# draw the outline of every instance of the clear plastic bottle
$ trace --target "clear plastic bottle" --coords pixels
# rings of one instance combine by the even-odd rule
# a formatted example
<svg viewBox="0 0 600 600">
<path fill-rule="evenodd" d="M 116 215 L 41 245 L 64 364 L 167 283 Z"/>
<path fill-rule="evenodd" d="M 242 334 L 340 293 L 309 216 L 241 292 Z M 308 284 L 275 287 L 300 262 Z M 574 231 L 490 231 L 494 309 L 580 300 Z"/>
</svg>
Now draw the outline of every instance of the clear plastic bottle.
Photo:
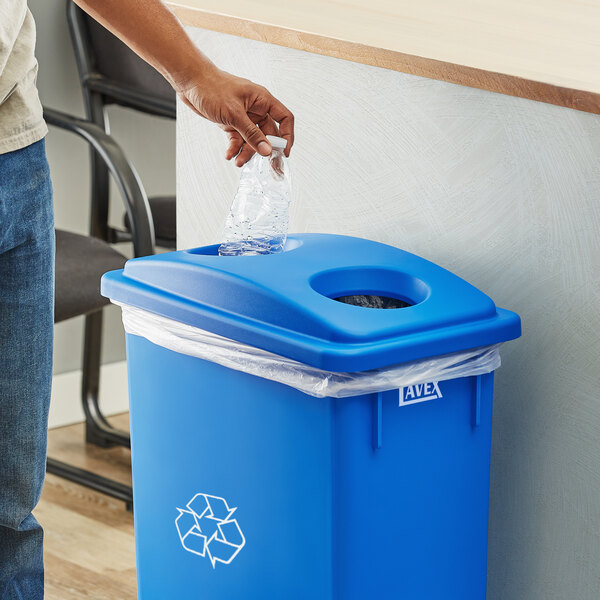
<svg viewBox="0 0 600 600">
<path fill-rule="evenodd" d="M 289 218 L 289 204 L 291 200 L 291 181 L 288 163 L 283 151 L 286 145 L 286 139 L 274 136 L 267 136 L 273 150 L 270 156 L 255 154 L 242 169 L 239 186 L 226 221 L 223 242 L 219 248 L 219 255 L 224 256 L 267 254 L 281 252 L 286 241 Z"/>
</svg>

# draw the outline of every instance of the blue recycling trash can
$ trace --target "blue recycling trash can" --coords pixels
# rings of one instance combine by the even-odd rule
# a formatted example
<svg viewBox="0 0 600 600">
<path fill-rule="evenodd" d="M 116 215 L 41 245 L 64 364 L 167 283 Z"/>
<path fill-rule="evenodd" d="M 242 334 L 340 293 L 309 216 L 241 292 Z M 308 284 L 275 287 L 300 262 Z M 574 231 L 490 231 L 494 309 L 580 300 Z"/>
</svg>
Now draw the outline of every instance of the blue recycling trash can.
<svg viewBox="0 0 600 600">
<path fill-rule="evenodd" d="M 316 397 L 279 381 L 231 368 L 154 342 L 139 332 L 127 335 L 135 525 L 139 598 L 143 600 L 481 600 L 485 598 L 493 373 L 413 384 L 345 397 Z M 117 302 L 281 357 L 325 373 L 363 373 L 508 341 L 521 335 L 518 315 L 496 307 L 489 297 L 453 274 L 421 258 L 384 244 L 344 236 L 308 234 L 291 236 L 283 253 L 264 256 L 219 257 L 215 246 L 130 260 L 123 270 L 110 272 L 102 279 L 102 293 Z M 358 296 L 376 296 L 394 309 L 365 308 L 351 303 Z"/>
</svg>

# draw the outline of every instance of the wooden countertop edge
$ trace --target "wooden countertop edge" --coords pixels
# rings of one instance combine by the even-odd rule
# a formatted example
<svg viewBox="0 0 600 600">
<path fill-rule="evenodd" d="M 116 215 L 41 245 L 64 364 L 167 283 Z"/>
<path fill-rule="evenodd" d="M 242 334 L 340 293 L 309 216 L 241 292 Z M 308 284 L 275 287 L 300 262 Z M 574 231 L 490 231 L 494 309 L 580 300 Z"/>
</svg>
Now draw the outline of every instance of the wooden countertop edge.
<svg viewBox="0 0 600 600">
<path fill-rule="evenodd" d="M 600 93 L 563 87 L 548 83 L 476 68 L 369 46 L 362 44 L 248 20 L 182 6 L 172 2 L 168 2 L 171 9 L 184 24 L 228 34 L 355 62 L 503 94 L 539 101 L 591 113 L 600 114 Z"/>
</svg>

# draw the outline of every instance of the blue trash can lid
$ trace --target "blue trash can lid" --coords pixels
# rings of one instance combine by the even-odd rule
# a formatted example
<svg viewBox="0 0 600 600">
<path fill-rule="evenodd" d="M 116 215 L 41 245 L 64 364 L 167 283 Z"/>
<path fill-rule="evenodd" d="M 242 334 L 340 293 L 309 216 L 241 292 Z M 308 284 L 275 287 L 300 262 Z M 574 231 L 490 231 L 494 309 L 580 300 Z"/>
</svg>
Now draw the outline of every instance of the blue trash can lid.
<svg viewBox="0 0 600 600">
<path fill-rule="evenodd" d="M 107 273 L 102 279 L 102 294 L 118 302 L 138 307 L 169 318 L 327 370 L 345 372 L 361 371 L 514 339 L 520 335 L 520 319 L 515 313 L 497 308 L 490 298 L 462 279 L 426 260 L 391 246 L 358 238 L 324 234 L 290 235 L 283 253 L 261 256 L 220 257 L 217 245 L 133 259 L 127 262 L 124 269 Z"/>
</svg>

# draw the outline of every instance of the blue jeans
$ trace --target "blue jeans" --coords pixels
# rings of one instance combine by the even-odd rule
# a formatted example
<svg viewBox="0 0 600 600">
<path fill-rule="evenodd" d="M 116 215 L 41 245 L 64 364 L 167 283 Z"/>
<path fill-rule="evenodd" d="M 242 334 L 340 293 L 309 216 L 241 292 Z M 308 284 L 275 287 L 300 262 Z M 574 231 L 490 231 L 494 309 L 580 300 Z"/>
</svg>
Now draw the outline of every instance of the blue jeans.
<svg viewBox="0 0 600 600">
<path fill-rule="evenodd" d="M 43 140 L 23 149 L 0 155 L 0 600 L 41 600 L 43 596 L 43 576 L 42 529 L 31 513 L 40 497 L 45 475 L 48 413 L 50 396 L 52 361 L 54 262 L 55 243 L 53 222 L 52 191 L 45 151 L 45 144 Z"/>
</svg>

